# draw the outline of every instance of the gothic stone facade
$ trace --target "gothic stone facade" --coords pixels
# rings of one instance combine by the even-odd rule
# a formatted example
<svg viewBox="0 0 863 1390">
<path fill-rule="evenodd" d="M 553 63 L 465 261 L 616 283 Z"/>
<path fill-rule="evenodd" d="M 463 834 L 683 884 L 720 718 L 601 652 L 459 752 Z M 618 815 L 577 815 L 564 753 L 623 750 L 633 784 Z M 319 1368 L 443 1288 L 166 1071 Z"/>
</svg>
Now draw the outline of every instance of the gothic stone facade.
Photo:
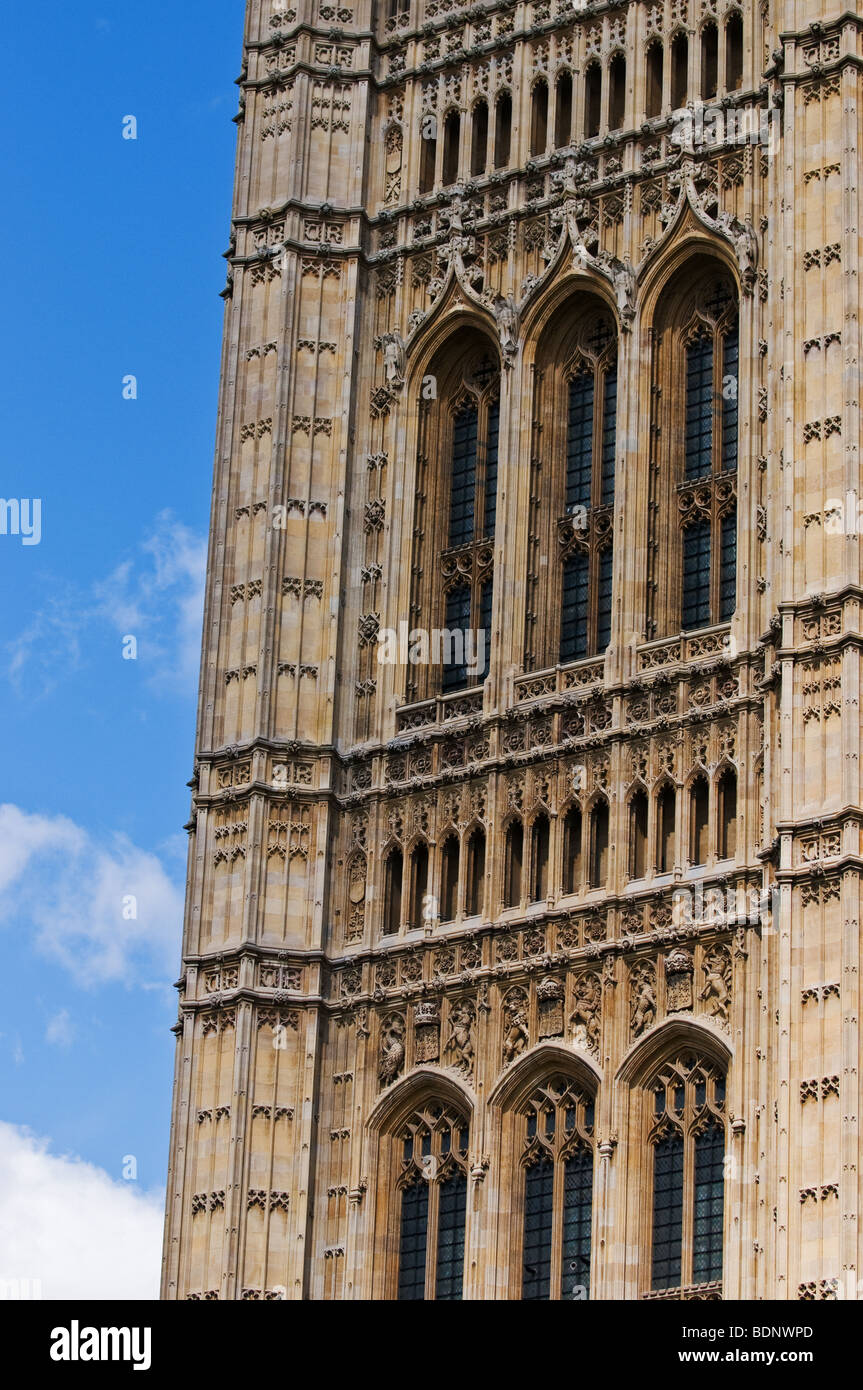
<svg viewBox="0 0 863 1390">
<path fill-rule="evenodd" d="M 830 0 L 530 0 L 462 5 L 456 0 L 248 0 L 240 102 L 181 981 L 163 1284 L 166 1299 L 834 1298 L 858 1293 L 860 1184 L 861 564 L 858 516 L 862 17 Z M 477 661 L 433 659 L 435 633 L 466 629 L 489 637 Z"/>
</svg>

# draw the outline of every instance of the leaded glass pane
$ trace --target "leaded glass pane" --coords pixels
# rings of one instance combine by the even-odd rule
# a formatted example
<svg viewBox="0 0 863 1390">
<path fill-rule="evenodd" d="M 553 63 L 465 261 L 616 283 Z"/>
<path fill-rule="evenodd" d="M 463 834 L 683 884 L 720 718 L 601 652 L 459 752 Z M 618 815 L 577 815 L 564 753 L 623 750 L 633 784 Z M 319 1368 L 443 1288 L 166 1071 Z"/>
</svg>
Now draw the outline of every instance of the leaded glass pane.
<svg viewBox="0 0 863 1390">
<path fill-rule="evenodd" d="M 694 1283 L 703 1283 L 722 1279 L 722 1255 L 724 1188 L 724 1159 L 725 1139 L 723 1125 L 714 1120 L 707 1129 L 695 1138 L 695 1186 L 692 1278 Z"/>
<path fill-rule="evenodd" d="M 522 1298 L 526 1301 L 541 1301 L 550 1299 L 551 1252 L 553 1221 L 553 1181 L 554 1165 L 550 1159 L 542 1159 L 525 1170 L 525 1200 Z"/>
<path fill-rule="evenodd" d="M 403 1189 L 402 1200 L 398 1285 L 398 1301 L 422 1301 L 425 1297 L 425 1272 L 428 1229 L 428 1184 L 423 1180 Z"/>
<path fill-rule="evenodd" d="M 473 684 L 478 684 L 488 676 L 489 670 L 491 639 L 491 627 L 493 588 L 492 580 L 488 580 L 482 585 L 480 593 L 480 619 L 479 628 L 484 634 L 483 664 L 481 670 L 471 678 Z M 479 655 L 478 645 L 476 650 Z"/>
<path fill-rule="evenodd" d="M 605 651 L 609 644 L 611 633 L 613 555 L 612 547 L 608 545 L 600 554 L 598 564 L 597 623 L 596 640 L 596 651 L 600 653 Z"/>
<path fill-rule="evenodd" d="M 725 336 L 723 348 L 722 419 L 722 472 L 736 471 L 738 455 L 738 403 L 739 381 L 739 339 L 738 330 L 736 326 Z"/>
<path fill-rule="evenodd" d="M 711 339 L 701 338 L 688 347 L 686 357 L 686 398 L 685 471 L 688 479 L 709 475 L 712 469 L 713 401 L 713 347 Z"/>
<path fill-rule="evenodd" d="M 710 624 L 710 524 L 706 521 L 701 521 L 687 528 L 683 536 L 683 578 L 682 625 L 684 630 L 692 630 Z"/>
<path fill-rule="evenodd" d="M 652 1288 L 656 1290 L 677 1287 L 681 1281 L 681 1264 L 682 1244 L 684 1143 L 682 1135 L 674 1134 L 659 1141 L 654 1148 L 653 1238 L 652 1251 Z"/>
<path fill-rule="evenodd" d="M 470 405 L 463 408 L 455 417 L 454 426 L 452 460 L 449 529 L 449 547 L 456 547 L 471 541 L 474 534 L 474 513 L 475 503 L 478 414 L 476 406 Z"/>
<path fill-rule="evenodd" d="M 592 1209 L 593 1157 L 591 1151 L 581 1148 L 570 1156 L 565 1163 L 561 1298 L 565 1299 L 573 1297 L 573 1291 L 580 1286 L 589 1292 Z"/>
<path fill-rule="evenodd" d="M 493 537 L 495 532 L 498 461 L 498 450 L 500 411 L 499 401 L 494 401 L 489 406 L 486 457 L 484 514 L 484 536 Z"/>
<path fill-rule="evenodd" d="M 720 607 L 719 618 L 722 622 L 732 616 L 736 605 L 736 510 L 722 518 L 720 532 Z"/>
<path fill-rule="evenodd" d="M 592 374 L 582 373 L 570 382 L 566 468 L 566 504 L 568 509 L 577 505 L 590 506 L 591 502 L 594 396 L 594 378 Z"/>
<path fill-rule="evenodd" d="M 601 503 L 606 506 L 614 501 L 616 445 L 617 379 L 617 368 L 613 365 L 605 376 L 602 425 L 601 482 Z"/>
<path fill-rule="evenodd" d="M 589 558 L 585 553 L 577 552 L 566 561 L 563 567 L 560 655 L 561 662 L 571 661 L 587 654 L 588 622 L 588 590 Z"/>
<path fill-rule="evenodd" d="M 436 1301 L 459 1301 L 462 1297 L 464 1261 L 467 1182 L 464 1173 L 458 1172 L 445 1179 L 439 1186 L 438 1244 L 436 1267 Z"/>
<path fill-rule="evenodd" d="M 470 626 L 471 612 L 471 601 L 470 590 L 466 587 L 448 591 L 446 598 L 446 614 L 445 623 L 447 631 L 452 634 L 462 634 L 451 637 L 449 650 L 444 650 L 444 660 L 442 686 L 444 691 L 463 688 L 468 682 L 466 667 L 464 663 L 464 635 Z M 459 661 L 453 659 L 459 655 L 463 658 Z"/>
</svg>

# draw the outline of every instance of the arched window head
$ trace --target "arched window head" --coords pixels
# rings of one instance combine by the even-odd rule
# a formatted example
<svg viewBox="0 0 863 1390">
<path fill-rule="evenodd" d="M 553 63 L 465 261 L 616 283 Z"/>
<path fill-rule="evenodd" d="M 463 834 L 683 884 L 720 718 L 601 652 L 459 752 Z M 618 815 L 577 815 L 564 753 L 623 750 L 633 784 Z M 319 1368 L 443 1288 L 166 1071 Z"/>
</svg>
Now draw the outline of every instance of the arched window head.
<svg viewBox="0 0 863 1390">
<path fill-rule="evenodd" d="M 458 1111 L 433 1100 L 419 1108 L 402 1127 L 396 1140 L 401 1146 L 401 1167 L 396 1181 L 400 1222 L 397 1297 L 399 1301 L 460 1301 L 463 1289 L 469 1134 L 468 1122 Z"/>
<path fill-rule="evenodd" d="M 622 129 L 624 125 L 626 105 L 626 79 L 627 75 L 626 60 L 622 54 L 618 53 L 611 58 L 609 65 L 609 112 L 608 121 L 610 131 L 616 131 Z"/>
<path fill-rule="evenodd" d="M 503 92 L 498 96 L 495 106 L 495 128 L 494 167 L 498 169 L 506 167 L 510 160 L 512 116 L 512 98 L 508 92 Z"/>
<path fill-rule="evenodd" d="M 441 920 L 447 922 L 455 920 L 458 914 L 458 901 L 460 858 L 459 839 L 453 834 L 445 840 L 441 855 L 441 878 L 440 911 Z"/>
<path fill-rule="evenodd" d="M 471 144 L 471 175 L 476 176 L 485 173 L 487 165 L 488 135 L 488 106 L 486 101 L 480 100 L 474 107 L 472 117 Z"/>
<path fill-rule="evenodd" d="M 437 119 L 433 114 L 428 114 L 423 117 L 421 127 L 419 189 L 420 194 L 433 192 L 435 183 L 437 154 Z"/>
<path fill-rule="evenodd" d="M 403 856 L 401 850 L 393 849 L 386 858 L 384 869 L 384 919 L 383 930 L 385 934 L 395 934 L 399 932 L 402 924 L 402 900 Z"/>
<path fill-rule="evenodd" d="M 524 837 L 523 827 L 521 821 L 512 821 L 507 829 L 505 839 L 504 888 L 504 907 L 517 907 L 521 904 Z"/>
<path fill-rule="evenodd" d="M 659 117 L 662 112 L 663 98 L 664 64 L 664 48 L 661 41 L 655 41 L 647 48 L 647 59 L 645 113 L 648 119 Z"/>
<path fill-rule="evenodd" d="M 721 859 L 734 858 L 736 854 L 737 842 L 737 778 L 734 770 L 728 767 L 721 775 L 717 784 L 717 814 L 718 821 L 717 856 Z"/>
<path fill-rule="evenodd" d="M 699 777 L 693 782 L 690 792 L 690 862 L 694 865 L 702 865 L 707 862 L 709 850 L 709 788 L 705 778 Z"/>
<path fill-rule="evenodd" d="M 703 99 L 708 100 L 716 96 L 718 87 L 718 31 L 716 25 L 712 21 L 705 24 L 701 34 L 701 91 Z"/>
<path fill-rule="evenodd" d="M 593 807 L 590 814 L 589 869 L 589 888 L 605 888 L 609 870 L 609 807 L 605 799 L 600 799 Z"/>
<path fill-rule="evenodd" d="M 650 1258 L 650 1290 L 679 1298 L 684 1291 L 715 1289 L 721 1284 L 723 1263 L 724 1180 L 726 1113 L 726 1077 L 721 1066 L 687 1051 L 659 1067 L 646 1089 L 649 1100 L 647 1120 L 652 1187 Z"/>
<path fill-rule="evenodd" d="M 548 881 L 550 830 L 548 817 L 541 813 L 534 821 L 531 827 L 531 859 L 530 870 L 531 874 L 530 897 L 532 902 L 544 901 L 548 894 Z"/>
<path fill-rule="evenodd" d="M 671 103 L 673 109 L 679 109 L 685 106 L 688 98 L 688 72 L 689 50 L 688 39 L 685 33 L 679 31 L 673 38 L 671 48 Z"/>
<path fill-rule="evenodd" d="M 595 1106 L 594 1097 L 578 1083 L 564 1076 L 554 1076 L 536 1087 L 521 1111 L 523 1190 L 522 1296 L 523 1301 L 570 1299 L 585 1300 L 589 1297 L 591 1253 Z"/>
<path fill-rule="evenodd" d="M 734 11 L 728 16 L 725 27 L 726 47 L 726 77 L 725 84 L 727 92 L 736 90 L 742 85 L 743 69 L 743 20 L 740 12 Z"/>
<path fill-rule="evenodd" d="M 640 879 L 645 876 L 647 869 L 648 801 L 646 793 L 640 789 L 630 798 L 629 809 L 628 879 Z"/>
<path fill-rule="evenodd" d="M 579 807 L 573 806 L 568 810 L 564 822 L 564 846 L 563 891 L 567 894 L 576 894 L 581 892 L 583 879 L 582 858 L 582 814 Z"/>
<path fill-rule="evenodd" d="M 559 74 L 555 86 L 555 133 L 554 144 L 556 149 L 564 148 L 569 145 L 572 137 L 572 107 L 573 85 L 572 76 L 568 71 L 564 71 Z"/>
<path fill-rule="evenodd" d="M 461 118 L 458 111 L 452 110 L 447 113 L 444 124 L 444 143 L 442 173 L 442 182 L 445 188 L 457 183 L 459 173 Z"/>
<path fill-rule="evenodd" d="M 586 67 L 584 81 L 584 99 L 585 103 L 584 126 L 584 136 L 588 139 L 599 135 L 601 120 L 602 84 L 602 71 L 599 63 L 591 63 Z"/>
<path fill-rule="evenodd" d="M 413 531 L 418 538 L 411 583 L 412 612 L 417 614 L 407 673 L 407 699 L 412 700 L 480 685 L 488 674 L 491 656 L 493 580 L 493 539 L 496 521 L 500 411 L 500 372 L 483 335 L 468 329 L 442 347 L 425 374 L 419 400 L 421 436 L 417 456 Z"/>
<path fill-rule="evenodd" d="M 684 269 L 665 293 L 657 314 L 658 347 L 654 365 L 656 381 L 663 381 L 662 399 L 655 406 L 658 429 L 652 447 L 661 460 L 652 488 L 651 529 L 664 554 L 662 561 L 650 559 L 648 634 L 659 637 L 677 631 L 691 631 L 729 620 L 736 606 L 736 512 L 739 394 L 739 345 L 737 292 L 729 276 L 703 259 Z"/>
<path fill-rule="evenodd" d="M 485 832 L 478 827 L 470 835 L 467 842 L 466 886 L 465 897 L 465 915 L 470 916 L 480 915 L 483 911 L 484 899 L 486 841 Z"/>
</svg>

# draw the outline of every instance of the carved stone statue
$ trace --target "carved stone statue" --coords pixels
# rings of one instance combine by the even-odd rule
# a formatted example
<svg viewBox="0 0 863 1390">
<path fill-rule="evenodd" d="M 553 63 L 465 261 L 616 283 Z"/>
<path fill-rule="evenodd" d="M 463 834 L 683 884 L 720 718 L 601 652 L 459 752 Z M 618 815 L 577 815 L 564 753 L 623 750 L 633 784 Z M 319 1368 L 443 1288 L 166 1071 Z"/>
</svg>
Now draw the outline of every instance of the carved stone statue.
<svg viewBox="0 0 863 1390">
<path fill-rule="evenodd" d="M 706 1006 L 706 1013 L 727 1023 L 731 996 L 730 982 L 731 966 L 727 954 L 720 950 L 716 950 L 705 958 L 702 967 L 705 977 L 705 983 L 699 996 Z"/>
<path fill-rule="evenodd" d="M 656 1022 L 657 1008 L 654 973 L 651 967 L 644 966 L 633 971 L 630 1019 L 630 1030 L 633 1037 L 638 1037 Z"/>
<path fill-rule="evenodd" d="M 405 1055 L 405 1020 L 400 1014 L 390 1014 L 383 1020 L 381 1032 L 380 1048 L 379 1079 L 382 1086 L 390 1085 L 400 1074 Z"/>
<path fill-rule="evenodd" d="M 504 1064 L 508 1064 L 515 1060 L 529 1046 L 529 1036 L 527 1010 L 527 999 L 522 990 L 515 990 L 510 993 L 504 1003 L 504 1029 L 503 1056 Z"/>
<path fill-rule="evenodd" d="M 399 332 L 388 332 L 381 335 L 381 343 L 383 348 L 385 373 L 388 385 L 395 390 L 399 390 L 404 386 L 406 369 L 406 356 L 404 343 Z"/>
<path fill-rule="evenodd" d="M 504 296 L 499 294 L 494 301 L 493 310 L 497 324 L 502 354 L 505 366 L 510 367 L 517 350 L 519 317 L 517 308 L 511 296 Z"/>
<path fill-rule="evenodd" d="M 583 1047 L 597 1055 L 599 1051 L 601 1027 L 600 1021 L 601 1011 L 601 988 L 598 976 L 593 972 L 588 972 L 580 977 L 575 985 L 573 1010 L 570 1016 L 570 1022 L 573 1027 L 572 1041 L 577 1046 Z"/>
<path fill-rule="evenodd" d="M 452 1054 L 452 1065 L 466 1076 L 472 1076 L 475 1054 L 472 1032 L 474 1020 L 474 1006 L 469 1000 L 455 1002 L 450 1014 L 450 1033 L 444 1048 L 444 1055 Z"/>
</svg>

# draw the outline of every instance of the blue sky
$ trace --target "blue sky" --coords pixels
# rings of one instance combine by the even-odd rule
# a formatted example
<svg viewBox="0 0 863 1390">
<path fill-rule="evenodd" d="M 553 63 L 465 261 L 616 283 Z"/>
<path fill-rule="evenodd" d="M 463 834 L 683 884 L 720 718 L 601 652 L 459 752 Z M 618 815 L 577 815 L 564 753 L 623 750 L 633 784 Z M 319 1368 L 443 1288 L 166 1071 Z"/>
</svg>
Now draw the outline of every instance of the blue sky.
<svg viewBox="0 0 863 1390">
<path fill-rule="evenodd" d="M 20 5 L 7 12 L 7 51 L 15 55 L 16 81 L 5 84 L 6 216 L 0 497 L 41 500 L 41 541 L 0 533 L 0 947 L 6 980 L 0 1039 L 0 1237 L 0 1278 L 41 1277 L 46 1298 L 64 1291 L 64 1256 L 26 1238 L 26 1195 L 32 1175 L 51 1171 L 66 1200 L 77 1179 L 110 1226 L 124 1202 L 139 1229 L 141 1265 L 150 1261 L 166 1169 L 182 902 L 199 653 L 203 570 L 210 496 L 227 243 L 229 235 L 243 13 L 241 0 L 152 0 L 136 7 L 79 1 L 51 12 L 50 41 L 34 36 L 32 14 Z M 123 400 L 123 378 L 137 377 L 138 399 Z M 126 115 L 137 118 L 137 140 L 121 138 Z M 137 1184 L 123 1180 L 123 1159 L 137 1161 Z M 137 639 L 137 660 L 122 659 L 126 635 Z M 122 917 L 126 897 L 137 898 L 137 919 Z"/>
</svg>

